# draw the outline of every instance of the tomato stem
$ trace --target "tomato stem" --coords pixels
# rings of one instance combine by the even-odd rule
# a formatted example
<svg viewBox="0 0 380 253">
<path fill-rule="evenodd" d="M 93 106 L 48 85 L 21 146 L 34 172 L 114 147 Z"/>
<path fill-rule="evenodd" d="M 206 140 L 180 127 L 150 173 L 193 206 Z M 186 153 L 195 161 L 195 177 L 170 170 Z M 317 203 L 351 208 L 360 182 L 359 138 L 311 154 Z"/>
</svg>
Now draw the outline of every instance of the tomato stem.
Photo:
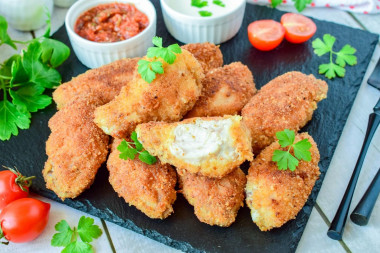
<svg viewBox="0 0 380 253">
<path fill-rule="evenodd" d="M 5 238 L 6 241 L 2 241 L 1 244 L 8 245 L 9 243 L 10 242 L 6 239 L 2 229 L 0 225 L 0 239 Z"/>
<path fill-rule="evenodd" d="M 15 180 L 15 182 L 23 191 L 28 192 L 28 188 L 32 185 L 32 180 L 36 177 L 34 176 L 26 177 L 21 174 L 17 169 L 18 168 L 13 169 L 9 167 L 3 165 L 3 167 L 9 170 L 14 173 L 17 177 Z"/>
</svg>

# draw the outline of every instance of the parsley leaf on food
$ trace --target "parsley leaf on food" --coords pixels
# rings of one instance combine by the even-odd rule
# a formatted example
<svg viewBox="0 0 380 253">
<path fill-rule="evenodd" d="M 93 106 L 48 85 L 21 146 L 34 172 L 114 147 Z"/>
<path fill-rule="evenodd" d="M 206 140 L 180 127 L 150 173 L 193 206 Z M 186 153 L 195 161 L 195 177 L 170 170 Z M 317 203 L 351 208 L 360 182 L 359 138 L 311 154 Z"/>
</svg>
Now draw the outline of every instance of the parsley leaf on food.
<svg viewBox="0 0 380 253">
<path fill-rule="evenodd" d="M 220 0 L 213 0 L 213 4 L 217 5 L 221 7 L 225 7 L 225 4 Z"/>
<path fill-rule="evenodd" d="M 308 139 L 303 139 L 294 144 L 295 138 L 295 132 L 291 130 L 286 129 L 283 131 L 277 132 L 276 135 L 280 145 L 283 148 L 288 148 L 288 151 L 280 150 L 276 150 L 273 152 L 272 161 L 277 162 L 278 170 L 285 170 L 289 168 L 292 171 L 294 171 L 298 165 L 300 160 L 311 161 L 311 154 L 310 149 L 312 145 L 311 144 Z M 289 152 L 293 148 L 294 152 L 294 156 Z"/>
<path fill-rule="evenodd" d="M 150 84 L 156 77 L 156 73 L 160 73 L 161 74 L 163 73 L 163 69 L 162 64 L 160 61 L 156 61 L 152 62 L 145 60 L 142 59 L 138 61 L 138 72 L 145 81 Z"/>
<path fill-rule="evenodd" d="M 139 154 L 138 156 L 139 160 L 147 164 L 151 165 L 156 163 L 157 161 L 156 157 L 152 156 L 147 150 L 144 150 L 143 146 L 137 137 L 137 134 L 134 130 L 131 135 L 131 140 L 132 138 L 133 142 L 129 142 L 123 139 L 117 148 L 120 152 L 119 157 L 120 159 L 127 160 L 129 159 L 134 160 L 137 154 Z M 135 147 L 132 146 L 134 145 Z"/>
<path fill-rule="evenodd" d="M 8 26 L 8 25 L 5 18 L 4 17 L 0 15 L 0 45 L 2 44 L 6 44 L 10 46 L 15 49 L 17 49 L 16 45 L 14 43 L 10 37 L 7 32 Z"/>
<path fill-rule="evenodd" d="M 213 16 L 212 15 L 212 13 L 208 11 L 199 11 L 200 16 L 205 17 Z"/>
<path fill-rule="evenodd" d="M 357 58 L 355 55 L 356 49 L 351 46 L 347 44 L 338 52 L 333 51 L 333 47 L 335 43 L 336 39 L 335 37 L 329 34 L 325 34 L 323 37 L 323 41 L 319 38 L 315 39 L 312 43 L 312 47 L 314 48 L 314 53 L 319 56 L 323 56 L 324 54 L 329 53 L 330 61 L 329 63 L 321 64 L 319 67 L 319 74 L 325 74 L 326 77 L 330 79 L 334 78 L 337 76 L 344 77 L 346 72 L 344 68 L 347 64 L 351 66 L 357 64 Z M 334 64 L 333 60 L 333 56 L 336 55 L 336 60 Z"/>
<path fill-rule="evenodd" d="M 208 6 L 208 1 L 198 0 L 191 0 L 191 6 L 198 7 L 198 8 L 202 8 L 206 6 Z"/>
<path fill-rule="evenodd" d="M 20 110 L 12 103 L 5 99 L 5 100 L 0 101 L 0 140 L 9 140 L 12 135 L 18 136 L 18 128 L 25 129 L 29 128 L 30 122 L 30 113 Z"/>
</svg>

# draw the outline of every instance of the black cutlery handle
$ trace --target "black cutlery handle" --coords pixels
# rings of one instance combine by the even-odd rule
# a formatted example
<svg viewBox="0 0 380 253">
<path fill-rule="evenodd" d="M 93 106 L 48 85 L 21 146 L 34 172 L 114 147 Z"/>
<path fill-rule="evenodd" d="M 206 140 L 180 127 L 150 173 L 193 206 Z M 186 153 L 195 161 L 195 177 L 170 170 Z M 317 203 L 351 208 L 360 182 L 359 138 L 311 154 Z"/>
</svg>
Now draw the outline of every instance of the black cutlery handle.
<svg viewBox="0 0 380 253">
<path fill-rule="evenodd" d="M 377 200 L 378 196 L 380 192 L 380 169 L 379 169 L 373 180 L 365 193 L 359 203 L 351 214 L 350 217 L 352 221 L 356 224 L 361 226 L 366 225 L 367 225 L 371 214 Z"/>
<path fill-rule="evenodd" d="M 346 221 L 348 215 L 349 209 L 354 192 L 359 176 L 367 151 L 373 136 L 380 122 L 380 116 L 375 113 L 371 113 L 369 119 L 366 135 L 355 167 L 353 173 L 346 190 L 339 207 L 327 233 L 329 237 L 335 240 L 342 240 L 343 231 Z"/>
</svg>

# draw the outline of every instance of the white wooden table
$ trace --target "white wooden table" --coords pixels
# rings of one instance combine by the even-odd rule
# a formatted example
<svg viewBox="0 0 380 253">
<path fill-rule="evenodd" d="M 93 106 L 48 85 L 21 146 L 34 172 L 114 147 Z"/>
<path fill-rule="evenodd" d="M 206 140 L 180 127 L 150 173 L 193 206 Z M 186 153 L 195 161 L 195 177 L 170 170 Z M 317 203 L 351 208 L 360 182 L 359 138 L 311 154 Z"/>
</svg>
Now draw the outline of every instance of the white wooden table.
<svg viewBox="0 0 380 253">
<path fill-rule="evenodd" d="M 380 200 L 377 202 L 368 225 L 364 227 L 357 226 L 348 219 L 342 242 L 334 241 L 327 237 L 326 232 L 335 214 L 350 178 L 363 142 L 369 115 L 380 96 L 380 91 L 368 85 L 367 80 L 380 57 L 380 44 L 378 44 L 372 58 L 344 129 L 316 202 L 296 252 L 380 252 Z M 96 224 L 100 226 L 105 233 L 92 244 L 97 252 L 177 252 L 179 251 L 112 223 L 93 217 Z M 82 215 L 91 216 L 82 212 L 39 196 L 33 196 L 45 201 L 51 203 L 50 219 L 47 227 L 40 237 L 30 243 L 20 244 L 10 244 L 10 246 L 0 246 L 0 252 L 10 252 L 14 253 L 23 252 L 59 252 L 63 249 L 50 246 L 51 237 L 55 233 L 54 226 L 59 220 L 66 219 L 70 225 L 75 226 Z M 353 14 L 338 10 L 313 8 L 304 11 L 303 14 L 320 19 L 334 22 L 380 34 L 380 15 Z M 365 191 L 380 166 L 380 129 L 375 135 L 366 157 L 351 206 L 351 212 Z M 67 9 L 55 7 L 52 17 L 52 32 L 54 32 L 64 23 L 64 19 Z M 19 32 L 10 28 L 9 32 L 12 38 L 18 40 L 27 40 L 32 38 L 32 32 Z M 16 52 L 4 45 L 0 50 L 0 63 Z M 293 7 L 280 7 L 281 10 L 295 12 Z M 45 29 L 34 31 L 35 36 L 41 35 Z"/>
</svg>

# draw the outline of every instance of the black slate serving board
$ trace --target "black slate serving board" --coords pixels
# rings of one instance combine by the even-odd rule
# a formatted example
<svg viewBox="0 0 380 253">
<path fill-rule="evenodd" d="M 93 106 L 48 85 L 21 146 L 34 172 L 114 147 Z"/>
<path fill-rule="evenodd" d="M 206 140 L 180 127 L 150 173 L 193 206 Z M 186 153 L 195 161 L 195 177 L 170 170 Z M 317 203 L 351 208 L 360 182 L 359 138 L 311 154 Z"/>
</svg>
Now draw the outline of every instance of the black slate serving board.
<svg viewBox="0 0 380 253">
<path fill-rule="evenodd" d="M 315 20 L 318 30 L 314 38 L 321 37 L 327 32 L 338 38 L 335 47 L 340 48 L 347 42 L 357 49 L 358 64 L 354 67 L 346 67 L 347 73 L 343 79 L 326 80 L 329 85 L 328 99 L 320 102 L 311 122 L 302 129 L 312 135 L 319 146 L 321 157 L 320 166 L 321 174 L 306 204 L 295 219 L 287 223 L 283 227 L 267 232 L 262 232 L 253 224 L 247 206 L 241 209 L 234 224 L 228 228 L 211 227 L 198 221 L 194 214 L 193 209 L 179 193 L 174 206 L 175 213 L 164 220 L 152 220 L 133 207 L 129 207 L 113 190 L 108 181 L 108 171 L 104 165 L 100 168 L 93 186 L 74 200 L 67 199 L 63 203 L 137 232 L 168 245 L 184 251 L 193 252 L 205 251 L 214 252 L 294 252 L 305 227 L 345 123 L 378 39 L 377 35 L 333 23 Z M 314 55 L 310 42 L 298 45 L 284 42 L 272 52 L 261 52 L 253 48 L 248 41 L 246 29 L 250 22 L 261 19 L 272 19 L 279 20 L 283 12 L 273 9 L 247 4 L 243 25 L 236 37 L 221 45 L 225 64 L 240 61 L 247 65 L 254 75 L 256 86 L 259 88 L 275 77 L 288 71 L 297 70 L 324 79 L 318 72 L 318 65 L 327 61 L 326 57 L 320 58 Z M 61 202 L 54 193 L 46 189 L 41 173 L 46 160 L 45 143 L 50 133 L 47 122 L 56 111 L 54 104 L 33 115 L 30 129 L 21 131 L 17 137 L 13 137 L 8 141 L 0 142 L 0 164 L 8 166 L 17 166 L 24 175 L 37 175 L 32 187 L 32 191 L 56 201 Z M 59 69 L 65 82 L 87 70 L 77 59 L 73 51 L 71 56 Z M 157 35 L 164 38 L 164 45 L 177 42 L 167 31 L 163 21 L 159 0 L 153 0 L 157 13 Z M 63 26 L 52 37 L 70 45 L 65 29 Z"/>
</svg>

